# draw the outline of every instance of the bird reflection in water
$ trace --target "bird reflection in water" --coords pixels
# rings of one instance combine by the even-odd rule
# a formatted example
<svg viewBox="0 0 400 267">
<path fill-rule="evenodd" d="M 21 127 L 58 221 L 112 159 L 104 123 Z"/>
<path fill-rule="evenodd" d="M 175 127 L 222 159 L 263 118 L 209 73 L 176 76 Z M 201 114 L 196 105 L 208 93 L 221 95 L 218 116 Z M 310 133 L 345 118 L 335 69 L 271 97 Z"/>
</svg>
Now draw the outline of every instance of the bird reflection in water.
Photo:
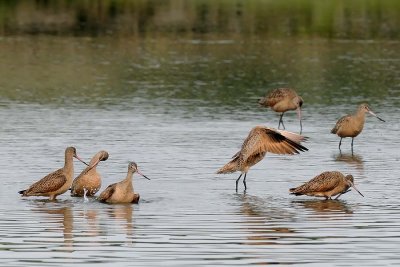
<svg viewBox="0 0 400 267">
<path fill-rule="evenodd" d="M 292 205 L 293 204 L 297 207 L 295 208 L 301 207 L 307 209 L 309 209 L 319 214 L 327 213 L 338 214 L 352 214 L 353 212 L 350 207 L 346 205 L 345 201 L 339 200 L 328 200 L 312 199 L 310 200 L 296 200 L 292 201 Z"/>
<path fill-rule="evenodd" d="M 66 203 L 59 201 L 55 203 L 48 202 L 48 200 L 43 199 L 39 199 L 32 202 L 35 203 L 35 207 L 32 208 L 33 211 L 41 213 L 46 215 L 45 219 L 46 223 L 45 225 L 52 224 L 52 227 L 48 229 L 44 229 L 46 232 L 51 231 L 58 232 L 62 229 L 63 235 L 63 239 L 64 247 L 66 252 L 73 252 L 73 221 L 74 219 L 73 212 L 70 205 Z"/>
<path fill-rule="evenodd" d="M 244 216 L 245 221 L 244 222 L 246 229 L 249 233 L 248 240 L 250 241 L 245 244 L 256 245 L 269 245 L 280 244 L 279 240 L 283 238 L 288 238 L 290 233 L 294 233 L 294 230 L 289 228 L 276 226 L 275 222 L 284 218 L 289 218 L 293 216 L 286 211 L 277 207 L 270 207 L 270 201 L 254 196 L 245 194 L 241 195 L 237 195 L 241 203 L 240 211 Z"/>
<path fill-rule="evenodd" d="M 359 171 L 362 173 L 364 169 L 364 162 L 362 156 L 358 154 L 354 153 L 353 154 L 349 153 L 339 153 L 333 156 L 333 157 L 335 161 L 339 162 L 343 162 L 349 164 L 349 165 L 354 167 Z"/>
<path fill-rule="evenodd" d="M 133 236 L 134 232 L 133 213 L 133 205 L 129 203 L 130 204 L 120 204 L 108 205 L 106 209 L 106 212 L 110 218 L 115 220 L 123 225 L 126 231 L 126 235 L 128 240 L 130 240 L 128 244 L 132 244 Z"/>
<path fill-rule="evenodd" d="M 83 225 L 85 226 L 84 230 L 85 235 L 91 236 L 94 237 L 99 236 L 103 233 L 102 232 L 99 226 L 98 210 L 97 209 L 93 209 L 88 207 L 90 205 L 86 205 L 84 206 L 82 211 L 77 214 L 81 217 L 85 218 L 87 224 Z M 95 242 L 95 239 L 90 241 L 91 242 Z"/>
</svg>

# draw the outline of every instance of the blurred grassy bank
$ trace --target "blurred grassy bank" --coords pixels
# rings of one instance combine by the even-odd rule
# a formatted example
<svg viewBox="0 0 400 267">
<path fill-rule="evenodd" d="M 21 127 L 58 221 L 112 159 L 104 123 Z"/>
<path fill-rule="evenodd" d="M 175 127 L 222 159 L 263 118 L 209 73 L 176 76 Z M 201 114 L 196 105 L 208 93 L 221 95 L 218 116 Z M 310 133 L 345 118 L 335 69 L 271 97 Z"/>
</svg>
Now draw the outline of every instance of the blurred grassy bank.
<svg viewBox="0 0 400 267">
<path fill-rule="evenodd" d="M 0 5 L 0 35 L 27 35 L 38 34 L 92 36 L 104 35 L 119 36 L 136 36 L 165 34 L 196 35 L 211 33 L 250 35 L 270 37 L 312 37 L 358 39 L 374 39 L 378 38 L 395 39 L 400 37 L 400 0 L 287 0 L 283 1 L 269 0 L 113 0 L 40 0 L 33 1 L 19 0 L 1 0 Z"/>
</svg>

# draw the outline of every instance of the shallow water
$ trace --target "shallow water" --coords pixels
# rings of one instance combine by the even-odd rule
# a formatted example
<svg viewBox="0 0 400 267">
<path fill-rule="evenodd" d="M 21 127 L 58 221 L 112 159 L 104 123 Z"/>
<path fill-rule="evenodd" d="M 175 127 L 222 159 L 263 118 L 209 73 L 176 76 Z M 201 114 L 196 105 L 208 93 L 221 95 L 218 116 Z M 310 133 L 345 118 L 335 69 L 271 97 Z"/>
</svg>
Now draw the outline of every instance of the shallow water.
<svg viewBox="0 0 400 267">
<path fill-rule="evenodd" d="M 255 40 L 215 39 L 205 40 L 190 39 L 144 40 L 145 44 L 129 39 L 93 38 L 45 37 L 23 38 L 8 37 L 0 40 L 2 73 L 0 101 L 0 149 L 2 156 L 0 163 L 1 188 L 0 197 L 0 258 L 3 266 L 59 266 L 86 265 L 109 266 L 112 262 L 121 265 L 177 266 L 290 264 L 357 266 L 400 265 L 400 215 L 398 191 L 399 155 L 399 60 L 396 56 L 400 43 L 390 41 L 368 42 L 354 41 L 296 40 L 297 51 L 293 51 L 292 40 Z M 277 127 L 278 115 L 257 106 L 257 99 L 270 88 L 294 84 L 305 99 L 303 133 L 310 138 L 305 145 L 310 151 L 294 156 L 280 156 L 268 154 L 264 160 L 252 168 L 248 175 L 248 189 L 245 195 L 241 183 L 239 193 L 235 193 L 235 180 L 239 174 L 215 175 L 216 170 L 230 160 L 251 128 L 259 124 Z M 92 199 L 87 201 L 64 194 L 55 203 L 39 198 L 22 198 L 16 193 L 63 164 L 64 148 L 70 145 L 75 146 L 79 155 L 87 161 L 99 150 L 108 150 L 109 160 L 100 163 L 98 169 L 103 177 L 103 187 L 125 177 L 128 161 L 135 160 L 140 169 L 151 181 L 135 176 L 134 184 L 142 199 L 138 205 L 103 205 Z M 327 201 L 306 197 L 295 197 L 288 194 L 288 189 L 306 181 L 325 170 L 337 170 L 354 175 L 356 185 L 365 198 L 353 191 L 342 196 L 339 201 Z M 360 101 L 369 101 L 373 110 L 387 122 L 385 124 L 368 115 L 364 131 L 355 140 L 354 155 L 350 155 L 350 139 L 343 140 L 341 155 L 337 147 L 339 139 L 329 132 L 340 116 L 354 111 Z M 286 129 L 297 132 L 299 127 L 295 112 L 284 116 Z M 78 173 L 85 167 L 76 160 L 74 173 Z"/>
</svg>

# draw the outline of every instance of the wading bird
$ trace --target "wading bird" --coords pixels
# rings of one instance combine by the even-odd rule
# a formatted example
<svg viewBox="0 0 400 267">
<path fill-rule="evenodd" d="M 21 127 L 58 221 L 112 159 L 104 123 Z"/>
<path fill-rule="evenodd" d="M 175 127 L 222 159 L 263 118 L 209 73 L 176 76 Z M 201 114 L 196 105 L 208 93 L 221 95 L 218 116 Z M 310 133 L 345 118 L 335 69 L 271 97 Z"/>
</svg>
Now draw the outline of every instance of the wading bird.
<svg viewBox="0 0 400 267">
<path fill-rule="evenodd" d="M 340 150 L 342 139 L 348 137 L 352 137 L 351 148 L 353 153 L 353 144 L 354 138 L 360 134 L 363 129 L 365 121 L 365 114 L 368 113 L 374 116 L 385 123 L 385 121 L 379 117 L 373 112 L 371 110 L 368 104 L 364 103 L 358 106 L 357 113 L 350 115 L 346 115 L 342 117 L 337 121 L 335 126 L 331 131 L 332 134 L 337 134 L 340 138 L 339 146 L 339 150 Z"/>
<path fill-rule="evenodd" d="M 300 186 L 289 190 L 291 194 L 297 195 L 304 195 L 320 197 L 325 197 L 325 199 L 330 199 L 334 196 L 339 195 L 334 199 L 337 199 L 343 194 L 348 192 L 350 187 L 352 187 L 362 196 L 361 192 L 354 186 L 354 179 L 352 175 L 344 176 L 341 172 L 335 171 L 327 171 L 320 174 L 313 178 L 309 181 Z"/>
<path fill-rule="evenodd" d="M 130 162 L 128 166 L 128 170 L 126 178 L 120 182 L 109 185 L 100 195 L 98 198 L 98 201 L 112 204 L 119 203 L 138 203 L 140 196 L 138 193 L 134 193 L 133 183 L 132 178 L 135 172 L 147 179 L 150 180 L 149 178 L 144 175 L 139 171 L 136 162 Z"/>
<path fill-rule="evenodd" d="M 242 145 L 241 150 L 234 155 L 232 160 L 216 172 L 219 174 L 232 173 L 238 171 L 242 172 L 236 181 L 236 192 L 238 188 L 238 183 L 243 174 L 244 174 L 243 182 L 245 189 L 247 189 L 246 180 L 247 173 L 251 167 L 263 159 L 267 152 L 278 154 L 297 154 L 301 151 L 307 151 L 308 149 L 300 144 L 300 142 L 305 140 L 305 137 L 291 132 L 260 126 L 255 126 L 250 132 L 248 136 L 244 141 Z"/>
<path fill-rule="evenodd" d="M 303 100 L 293 89 L 289 88 L 279 88 L 275 89 L 264 97 L 259 100 L 259 104 L 266 107 L 270 107 L 273 111 L 281 113 L 279 121 L 278 130 L 281 124 L 282 124 L 284 130 L 285 128 L 283 121 L 283 116 L 286 111 L 292 110 L 296 110 L 297 112 L 300 123 L 300 135 L 302 132 L 301 109 L 303 104 Z"/>
<path fill-rule="evenodd" d="M 31 185 L 28 189 L 20 191 L 18 192 L 23 196 L 48 196 L 50 200 L 55 200 L 58 195 L 62 194 L 68 190 L 71 186 L 73 179 L 74 172 L 73 161 L 74 156 L 83 163 L 89 165 L 79 158 L 74 147 L 68 147 L 65 151 L 65 162 L 64 167 L 53 172 L 49 174 L 40 180 Z"/>
<path fill-rule="evenodd" d="M 101 186 L 101 175 L 97 172 L 96 167 L 100 161 L 106 161 L 109 156 L 108 152 L 104 151 L 100 151 L 94 155 L 89 164 L 89 166 L 84 169 L 73 181 L 71 188 L 71 196 L 83 197 L 84 196 L 92 196 L 97 193 Z"/>
</svg>

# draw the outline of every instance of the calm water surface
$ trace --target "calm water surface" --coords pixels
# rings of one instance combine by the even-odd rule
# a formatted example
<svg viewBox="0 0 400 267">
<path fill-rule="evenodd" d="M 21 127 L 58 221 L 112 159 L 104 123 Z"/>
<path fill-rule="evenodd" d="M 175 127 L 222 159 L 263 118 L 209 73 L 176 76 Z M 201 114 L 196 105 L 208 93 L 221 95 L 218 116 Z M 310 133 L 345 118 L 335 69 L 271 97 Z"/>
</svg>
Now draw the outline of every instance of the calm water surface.
<svg viewBox="0 0 400 267">
<path fill-rule="evenodd" d="M 297 40 L 293 49 L 293 40 L 237 40 L 233 38 L 177 39 L 114 40 L 106 38 L 24 38 L 8 37 L 0 40 L 1 79 L 0 84 L 0 149 L 2 156 L 0 163 L 0 259 L 3 266 L 67 266 L 86 265 L 109 266 L 112 262 L 119 266 L 144 265 L 152 266 L 302 264 L 306 265 L 375 266 L 400 265 L 399 149 L 400 58 L 398 54 L 400 43 L 391 41 L 368 42 L 353 41 Z M 308 152 L 293 156 L 268 155 L 248 173 L 248 192 L 235 193 L 235 180 L 239 174 L 215 175 L 216 170 L 226 163 L 238 149 L 251 128 L 259 124 L 277 127 L 278 116 L 269 110 L 258 107 L 256 102 L 268 89 L 285 85 L 296 86 L 305 99 L 303 133 L 309 137 Z M 135 190 L 142 195 L 139 205 L 103 205 L 92 199 L 87 201 L 64 194 L 55 203 L 39 198 L 22 198 L 16 193 L 51 171 L 63 166 L 64 148 L 73 144 L 82 158 L 88 160 L 99 150 L 108 150 L 109 160 L 100 163 L 98 169 L 103 177 L 103 187 L 125 177 L 128 161 L 134 160 L 151 181 L 134 177 Z M 356 183 L 364 198 L 352 191 L 336 202 L 288 195 L 288 189 L 306 181 L 325 170 L 337 170 L 354 175 Z M 355 141 L 355 154 L 351 155 L 350 140 L 343 140 L 341 156 L 337 148 L 339 139 L 329 132 L 340 115 L 354 111 L 360 101 L 368 101 L 373 109 L 386 123 L 369 116 L 363 132 Z M 297 132 L 300 127 L 293 111 L 285 116 L 286 129 Z M 76 160 L 74 173 L 78 173 L 85 167 Z"/>
</svg>

